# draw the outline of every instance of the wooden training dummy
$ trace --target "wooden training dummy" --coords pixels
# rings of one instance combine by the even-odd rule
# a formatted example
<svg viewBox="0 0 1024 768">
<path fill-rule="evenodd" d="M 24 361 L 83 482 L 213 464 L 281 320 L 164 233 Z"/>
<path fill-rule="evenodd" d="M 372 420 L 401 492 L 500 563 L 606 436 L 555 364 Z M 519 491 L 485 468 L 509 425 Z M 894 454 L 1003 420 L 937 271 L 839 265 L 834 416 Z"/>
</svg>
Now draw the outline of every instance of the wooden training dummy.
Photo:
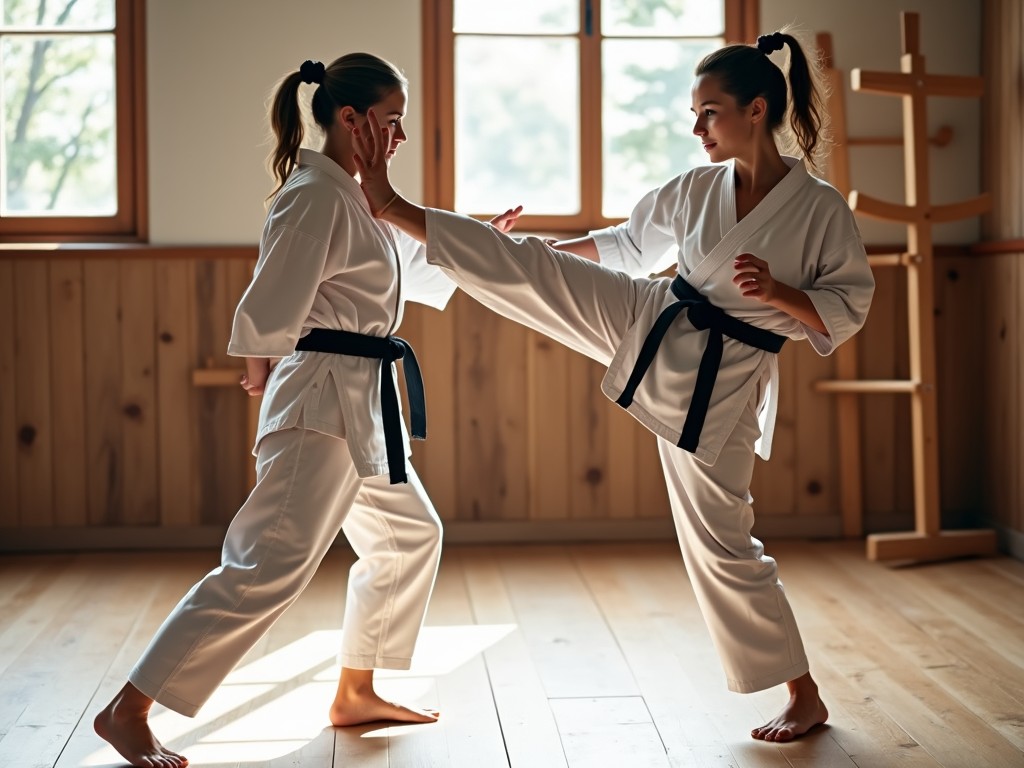
<svg viewBox="0 0 1024 768">
<path fill-rule="evenodd" d="M 906 204 L 889 203 L 849 190 L 849 206 L 858 214 L 907 224 L 907 252 L 871 257 L 872 266 L 904 266 L 907 271 L 910 381 L 855 381 L 856 351 L 853 347 L 837 360 L 838 380 L 817 382 L 817 391 L 839 393 L 839 432 L 841 440 L 852 435 L 856 478 L 849 469 L 841 478 L 841 491 L 844 507 L 844 533 L 861 526 L 859 430 L 857 409 L 850 396 L 871 393 L 908 393 L 911 398 L 915 531 L 868 535 L 867 555 L 871 560 L 930 560 L 995 553 L 995 532 L 990 530 L 942 531 L 939 480 L 938 423 L 934 326 L 934 268 L 932 225 L 979 215 L 991 205 L 987 193 L 965 202 L 943 205 L 930 205 L 926 108 L 928 96 L 980 97 L 983 92 L 982 78 L 927 74 L 919 46 L 918 13 L 901 13 L 903 54 L 900 73 L 851 71 L 852 90 L 902 97 L 903 111 Z M 845 179 L 848 188 L 848 165 L 844 155 L 832 170 Z M 833 123 L 844 129 L 846 112 L 832 113 Z M 949 132 L 940 131 L 937 141 L 948 141 Z M 841 91 L 841 83 L 832 82 L 833 92 Z M 845 447 L 841 459 L 852 451 Z"/>
</svg>

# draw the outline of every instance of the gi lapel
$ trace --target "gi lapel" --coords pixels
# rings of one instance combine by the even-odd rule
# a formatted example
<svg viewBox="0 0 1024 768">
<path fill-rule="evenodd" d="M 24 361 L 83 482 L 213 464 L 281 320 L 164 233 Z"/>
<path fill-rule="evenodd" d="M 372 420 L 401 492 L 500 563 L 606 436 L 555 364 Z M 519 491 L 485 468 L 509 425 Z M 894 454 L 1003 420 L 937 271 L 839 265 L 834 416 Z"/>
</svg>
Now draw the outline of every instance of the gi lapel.
<svg viewBox="0 0 1024 768">
<path fill-rule="evenodd" d="M 730 259 L 736 256 L 740 245 L 771 220 L 779 210 L 802 185 L 806 181 L 807 173 L 802 162 L 798 158 L 782 157 L 790 167 L 790 171 L 768 194 L 755 208 L 729 230 L 718 244 L 685 278 L 690 285 L 699 290 L 708 279 Z M 727 186 L 723 193 L 732 195 L 732 212 L 735 217 L 735 204 L 734 181 L 729 177 L 726 181 Z M 734 173 L 731 163 L 727 173 Z"/>
</svg>

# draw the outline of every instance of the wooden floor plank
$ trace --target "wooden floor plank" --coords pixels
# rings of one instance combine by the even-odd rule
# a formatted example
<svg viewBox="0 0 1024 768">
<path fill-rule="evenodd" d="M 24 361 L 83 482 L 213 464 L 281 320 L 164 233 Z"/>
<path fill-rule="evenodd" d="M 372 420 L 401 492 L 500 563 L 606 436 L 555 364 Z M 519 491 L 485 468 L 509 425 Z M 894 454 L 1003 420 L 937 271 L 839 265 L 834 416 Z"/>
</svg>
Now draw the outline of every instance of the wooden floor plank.
<svg viewBox="0 0 1024 768">
<path fill-rule="evenodd" d="M 54 768 L 75 768 L 83 766 L 123 765 L 116 754 L 93 731 L 92 723 L 96 715 L 114 696 L 126 682 L 128 674 L 167 615 L 196 578 L 196 554 L 161 554 L 146 555 L 146 564 L 129 565 L 129 561 L 120 563 L 120 568 L 128 578 L 151 584 L 154 588 L 148 600 L 135 605 L 137 620 L 119 649 L 113 654 L 98 686 Z M 157 736 L 173 748 L 177 746 L 173 739 L 174 734 L 155 722 Z M 161 716 L 163 709 L 158 704 L 153 711 L 154 718 Z M 211 555 L 205 552 L 202 558 L 209 560 Z M 190 722 L 182 717 L 184 723 Z"/>
<path fill-rule="evenodd" d="M 459 556 L 474 617 L 477 623 L 509 627 L 511 631 L 484 651 L 484 658 L 510 764 L 514 768 L 564 768 L 567 764 L 558 731 L 539 672 L 531 657 L 529 644 L 517 620 L 503 577 L 496 550 L 475 547 L 459 549 Z"/>
<path fill-rule="evenodd" d="M 34 643 L 52 624 L 54 617 L 65 615 L 80 586 L 74 579 L 67 576 L 74 565 L 74 556 L 62 556 L 58 558 L 43 560 L 38 567 L 28 567 L 23 570 L 23 578 L 18 578 L 14 571 L 0 581 L 0 671 L 0 690 L 5 688 L 4 675 L 12 663 Z M 3 732 L 2 718 L 0 718 L 0 733 Z"/>
<path fill-rule="evenodd" d="M 628 545 L 610 550 L 606 547 L 577 546 L 572 549 L 574 559 L 625 656 L 665 748 L 670 764 L 679 767 L 693 765 L 720 766 L 734 765 L 734 760 L 728 748 L 724 748 L 713 715 L 706 710 L 703 698 L 687 677 L 678 651 L 684 640 L 680 636 L 652 630 L 654 622 L 660 631 L 662 622 L 656 619 L 673 609 L 662 604 L 651 604 L 655 594 L 660 600 L 692 603 L 694 599 L 680 560 L 652 578 L 644 578 L 651 551 L 646 545 Z M 706 633 L 697 627 L 686 643 L 709 644 Z M 661 580 L 660 586 L 652 590 L 654 577 Z"/>
<path fill-rule="evenodd" d="M 5 681 L 3 700 L 26 703 L 0 742 L 0 764 L 30 768 L 54 765 L 83 717 L 113 659 L 136 623 L 138 606 L 152 598 L 157 586 L 154 582 L 127 578 L 119 568 L 120 555 L 89 555 L 81 558 L 84 574 L 77 578 L 77 593 L 68 610 L 53 616 L 44 633 L 15 660 Z"/>
<path fill-rule="evenodd" d="M 453 553 L 439 573 L 410 675 L 412 681 L 430 679 L 433 683 L 437 707 L 441 714 L 438 724 L 391 729 L 389 757 L 392 765 L 456 765 L 503 766 L 508 765 L 496 710 L 481 652 L 490 644 L 493 635 L 475 624 L 462 566 L 457 554 Z"/>
<path fill-rule="evenodd" d="M 511 604 L 549 698 L 620 696 L 634 696 L 638 694 L 635 681 L 609 629 L 581 578 L 561 547 L 537 546 L 504 550 L 500 560 L 502 573 Z"/>
<path fill-rule="evenodd" d="M 828 725 L 789 745 L 752 741 L 749 730 L 775 714 L 786 698 L 784 686 L 746 696 L 729 692 L 674 542 L 558 546 L 453 547 L 444 558 L 414 664 L 409 672 L 377 673 L 384 696 L 442 708 L 442 721 L 429 726 L 330 728 L 326 716 L 337 682 L 337 659 L 350 552 L 333 550 L 304 594 L 242 661 L 194 720 L 154 707 L 153 728 L 165 744 L 191 757 L 193 768 L 307 768 L 417 766 L 557 768 L 612 765 L 712 768 L 980 768 L 1024 765 L 1024 679 L 1018 616 L 1012 607 L 1024 603 L 1024 568 L 1004 557 L 897 569 L 864 560 L 862 543 L 785 543 L 772 546 L 831 718 Z M 65 768 L 124 765 L 92 732 L 91 719 L 116 691 L 165 616 L 185 591 L 217 561 L 217 552 L 20 556 L 0 561 L 0 659 L 8 663 L 0 677 L 0 765 Z"/>
<path fill-rule="evenodd" d="M 641 697 L 603 697 L 590 698 L 552 699 L 551 704 L 569 766 L 582 768 L 603 765 L 628 765 L 632 768 L 663 768 L 669 765 L 669 760 L 647 707 Z"/>
<path fill-rule="evenodd" d="M 1012 766 L 1019 762 L 1021 753 L 933 678 L 928 670 L 957 664 L 957 659 L 913 624 L 888 599 L 906 571 L 887 573 L 885 594 L 859 584 L 844 567 L 882 574 L 884 566 L 847 559 L 813 557 L 802 560 L 795 568 L 805 569 L 806 581 L 802 587 L 820 598 L 819 608 L 830 617 L 836 628 L 848 638 L 850 646 L 843 649 L 850 656 L 857 657 L 862 665 L 860 682 L 867 694 L 873 696 L 888 714 L 942 765 L 973 765 Z M 830 654 L 837 655 L 837 649 L 829 647 Z"/>
</svg>

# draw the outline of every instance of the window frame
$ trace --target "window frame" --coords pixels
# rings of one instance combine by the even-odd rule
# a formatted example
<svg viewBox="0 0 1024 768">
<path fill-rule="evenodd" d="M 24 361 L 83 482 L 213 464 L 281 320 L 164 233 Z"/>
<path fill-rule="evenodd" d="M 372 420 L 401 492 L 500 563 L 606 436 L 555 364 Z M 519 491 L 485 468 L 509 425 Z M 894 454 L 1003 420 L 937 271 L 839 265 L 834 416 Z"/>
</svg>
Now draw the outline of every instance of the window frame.
<svg viewBox="0 0 1024 768">
<path fill-rule="evenodd" d="M 423 83 L 431 86 L 424 89 L 424 203 L 431 206 L 453 209 L 455 197 L 455 164 L 454 61 L 453 0 L 422 0 L 423 44 Z M 520 229 L 554 233 L 580 233 L 619 223 L 623 219 L 605 217 L 601 211 L 603 186 L 602 165 L 602 127 L 600 58 L 602 36 L 585 34 L 588 13 L 594 29 L 600 29 L 601 0 L 580 0 L 580 180 L 581 212 L 574 215 L 523 215 L 517 225 Z M 724 33 L 726 41 L 754 42 L 759 24 L 759 0 L 724 0 L 726 22 Z"/>
<path fill-rule="evenodd" d="M 117 185 L 118 211 L 114 216 L 0 216 L 0 242 L 145 242 L 148 236 L 148 188 L 146 144 L 146 112 L 145 3 L 134 0 L 114 0 L 115 12 L 114 38 L 115 76 Z M 0 36 L 34 33 L 27 30 L 0 32 Z M 78 29 L 65 32 L 51 32 L 58 35 L 89 34 Z"/>
</svg>

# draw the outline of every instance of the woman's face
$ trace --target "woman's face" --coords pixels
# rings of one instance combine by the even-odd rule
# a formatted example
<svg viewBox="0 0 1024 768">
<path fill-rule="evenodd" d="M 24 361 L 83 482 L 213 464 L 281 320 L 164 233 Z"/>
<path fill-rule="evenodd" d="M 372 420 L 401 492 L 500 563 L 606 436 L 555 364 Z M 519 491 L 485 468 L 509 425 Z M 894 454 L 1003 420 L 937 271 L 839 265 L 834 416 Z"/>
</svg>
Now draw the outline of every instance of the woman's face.
<svg viewBox="0 0 1024 768">
<path fill-rule="evenodd" d="M 696 116 L 693 132 L 702 142 L 711 162 L 719 162 L 747 154 L 753 148 L 755 121 L 752 116 L 756 111 L 753 103 L 744 108 L 740 108 L 733 97 L 720 89 L 717 77 L 711 74 L 697 76 L 691 91 L 692 102 L 691 110 Z"/>
<path fill-rule="evenodd" d="M 391 130 L 391 142 L 386 153 L 386 157 L 389 161 L 395 154 L 400 144 L 406 141 L 407 137 L 402 122 L 406 113 L 408 97 L 404 88 L 395 88 L 379 101 L 371 106 L 381 127 L 389 126 Z M 361 130 L 369 130 L 368 118 L 364 115 L 358 115 L 357 120 Z"/>
</svg>

